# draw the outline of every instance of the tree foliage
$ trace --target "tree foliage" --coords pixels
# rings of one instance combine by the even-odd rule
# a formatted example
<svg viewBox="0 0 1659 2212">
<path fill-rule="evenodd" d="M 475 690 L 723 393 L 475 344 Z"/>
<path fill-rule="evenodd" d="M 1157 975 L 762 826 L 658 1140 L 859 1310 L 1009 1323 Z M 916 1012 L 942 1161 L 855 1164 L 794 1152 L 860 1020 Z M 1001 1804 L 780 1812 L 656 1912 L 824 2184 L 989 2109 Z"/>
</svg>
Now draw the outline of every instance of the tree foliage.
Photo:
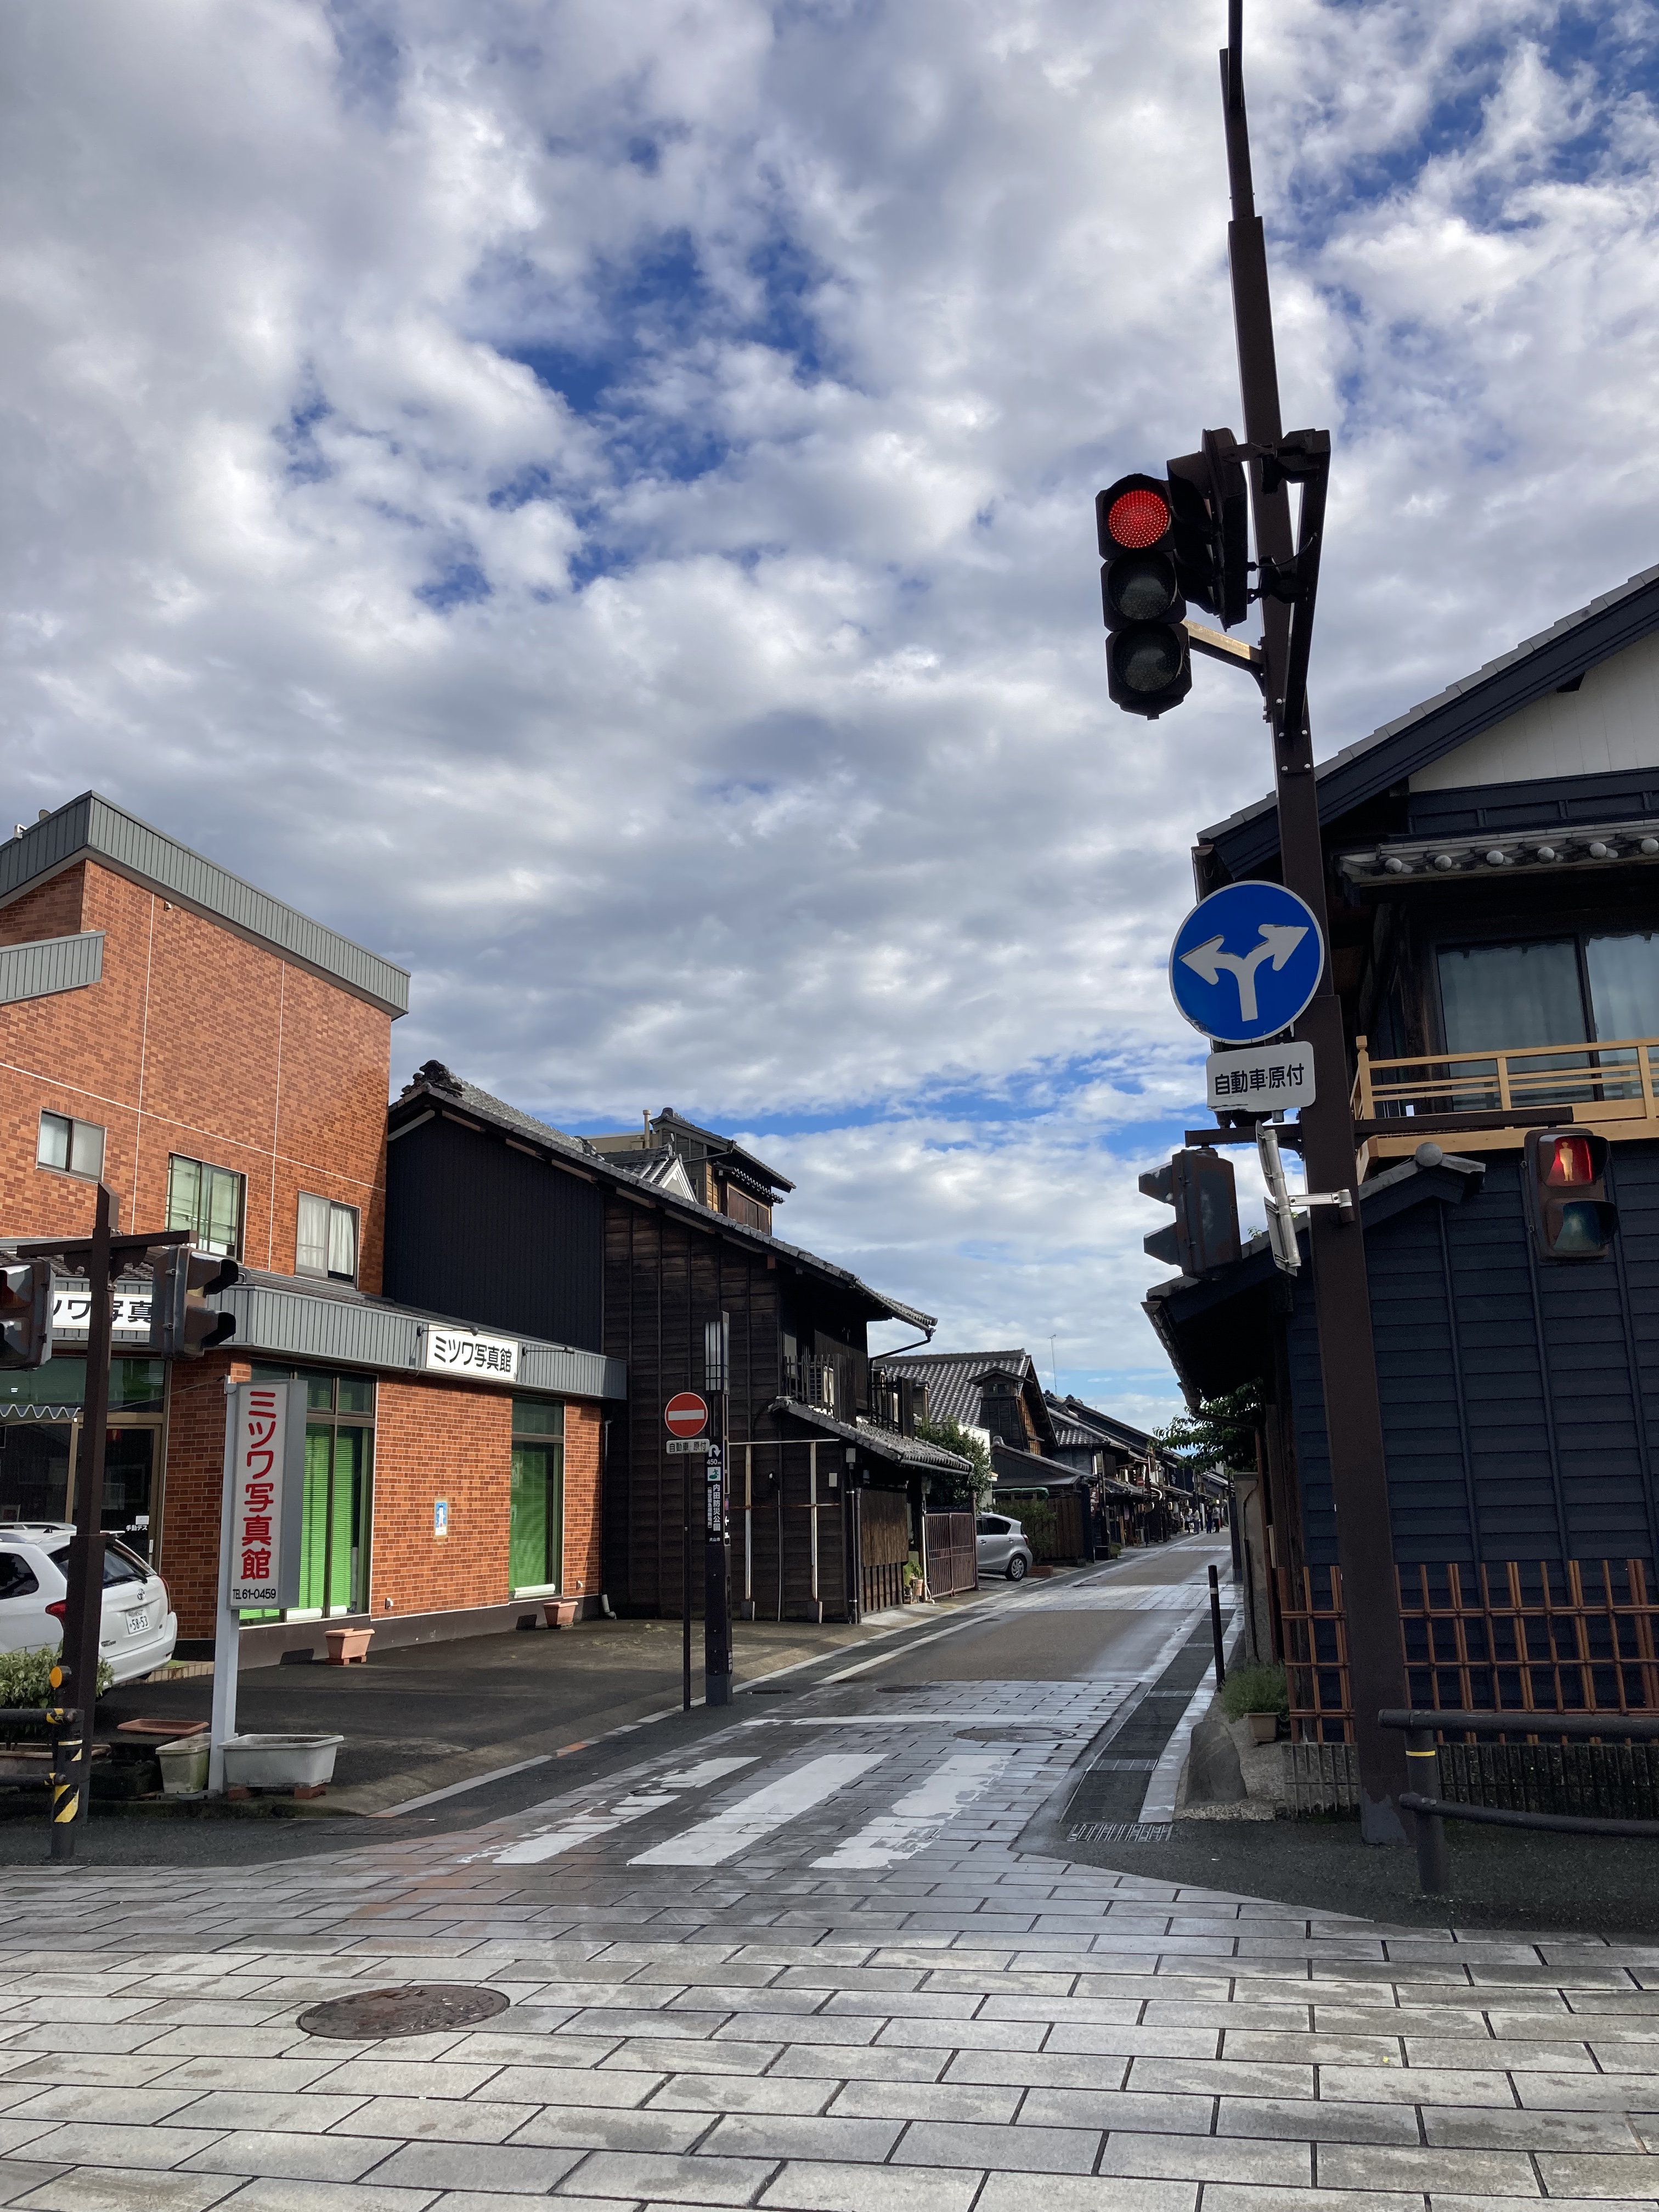
<svg viewBox="0 0 1659 2212">
<path fill-rule="evenodd" d="M 1154 1434 L 1158 1445 L 1195 1470 L 1218 1466 L 1248 1469 L 1255 1464 L 1254 1439 L 1263 1407 L 1260 1382 L 1252 1381 L 1228 1393 L 1202 1401 L 1198 1414 L 1181 1414 Z"/>
<path fill-rule="evenodd" d="M 965 1474 L 938 1468 L 928 1471 L 928 1503 L 932 1510 L 978 1511 L 990 1494 L 994 1477 L 989 1452 L 983 1441 L 955 1419 L 925 1418 L 915 1420 L 915 1437 L 970 1461 L 972 1470 Z"/>
</svg>

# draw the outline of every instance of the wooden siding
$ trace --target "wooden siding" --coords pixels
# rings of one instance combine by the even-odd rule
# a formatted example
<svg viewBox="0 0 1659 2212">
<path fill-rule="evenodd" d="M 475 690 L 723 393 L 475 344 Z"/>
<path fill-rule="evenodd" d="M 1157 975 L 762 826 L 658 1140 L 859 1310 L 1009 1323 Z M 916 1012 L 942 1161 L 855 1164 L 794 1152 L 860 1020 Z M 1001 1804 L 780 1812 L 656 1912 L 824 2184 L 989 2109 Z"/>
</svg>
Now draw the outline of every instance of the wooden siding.
<svg viewBox="0 0 1659 2212">
<path fill-rule="evenodd" d="M 1540 1263 L 1526 1227 L 1519 1162 L 1493 1160 L 1480 1191 L 1457 1206 L 1425 1204 L 1398 1215 L 1369 1235 L 1368 1249 L 1396 1559 L 1399 1565 L 1659 1558 L 1659 1146 L 1617 1147 L 1612 1176 L 1622 1226 L 1609 1260 L 1567 1267 Z M 1337 1558 L 1310 1285 L 1299 1280 L 1286 1347 L 1309 1565 L 1328 1565 Z"/>
</svg>

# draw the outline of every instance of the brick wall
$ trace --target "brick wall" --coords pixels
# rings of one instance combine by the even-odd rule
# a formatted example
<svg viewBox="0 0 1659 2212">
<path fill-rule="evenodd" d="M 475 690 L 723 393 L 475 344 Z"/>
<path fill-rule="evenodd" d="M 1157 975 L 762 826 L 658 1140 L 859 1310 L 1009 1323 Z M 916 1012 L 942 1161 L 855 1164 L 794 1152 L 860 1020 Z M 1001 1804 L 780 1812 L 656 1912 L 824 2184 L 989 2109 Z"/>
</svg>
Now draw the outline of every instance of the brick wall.
<svg viewBox="0 0 1659 2212">
<path fill-rule="evenodd" d="M 168 1157 L 177 1152 L 246 1176 L 244 1257 L 250 1265 L 287 1273 L 295 1268 L 298 1193 L 304 1190 L 358 1206 L 362 1224 L 361 1284 L 379 1291 L 383 1243 L 385 1114 L 390 1078 L 390 1017 L 346 991 L 93 862 L 82 862 L 0 911 L 0 942 L 99 928 L 106 932 L 103 979 L 95 986 L 0 1008 L 0 1234 L 40 1236 L 86 1234 L 92 1225 L 93 1184 L 35 1164 L 40 1113 L 52 1109 L 106 1127 L 105 1180 L 117 1197 L 122 1229 L 165 1226 Z"/>
<path fill-rule="evenodd" d="M 564 1460 L 564 1540 L 562 1589 L 566 1595 L 596 1597 L 603 1589 L 601 1542 L 601 1410 L 597 1405 L 568 1402 L 566 1409 L 566 1434 Z"/>
<path fill-rule="evenodd" d="M 178 1618 L 180 1638 L 211 1638 L 215 1632 L 225 1419 L 225 1380 L 246 1381 L 252 1373 L 249 1362 L 210 1352 L 198 1361 L 176 1364 L 172 1375 L 167 1425 L 167 1450 L 158 1563 Z"/>
<path fill-rule="evenodd" d="M 376 1616 L 500 1603 L 508 1599 L 507 1548 L 511 1457 L 510 1398 L 503 1392 L 382 1378 L 377 1397 L 371 1580 L 371 1607 Z M 434 1535 L 434 1501 L 441 1497 L 449 1501 L 448 1531 L 443 1538 Z"/>
</svg>

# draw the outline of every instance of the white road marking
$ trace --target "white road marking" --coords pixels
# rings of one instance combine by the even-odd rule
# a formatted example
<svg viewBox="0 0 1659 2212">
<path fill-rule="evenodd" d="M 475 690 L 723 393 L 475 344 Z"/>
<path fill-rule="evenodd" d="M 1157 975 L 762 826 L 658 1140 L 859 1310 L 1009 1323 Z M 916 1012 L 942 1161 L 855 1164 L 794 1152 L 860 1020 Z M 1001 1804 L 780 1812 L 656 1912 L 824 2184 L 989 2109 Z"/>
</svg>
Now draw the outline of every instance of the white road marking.
<svg viewBox="0 0 1659 2212">
<path fill-rule="evenodd" d="M 556 1753 L 540 1755 L 489 1771 L 372 1814 L 368 1817 L 392 1818 L 419 1809 L 552 1761 Z"/>
<path fill-rule="evenodd" d="M 897 1801 L 890 1814 L 881 1814 L 827 1855 L 811 1862 L 816 1869 L 879 1869 L 913 1856 L 939 1836 L 951 1819 L 979 1796 L 1007 1764 L 1007 1753 L 951 1756 L 919 1787 Z"/>
<path fill-rule="evenodd" d="M 663 1787 L 687 1789 L 704 1787 L 754 1763 L 758 1754 L 714 1758 L 660 1777 Z"/>
<path fill-rule="evenodd" d="M 491 1856 L 497 1865 L 538 1864 L 678 1802 L 676 1792 L 647 1792 L 629 1796 L 608 1810 L 575 1815 L 545 1833 L 526 1839 Z"/>
<path fill-rule="evenodd" d="M 710 1866 L 722 1863 L 774 1830 L 800 1816 L 880 1761 L 883 1753 L 827 1755 L 815 1759 L 727 1808 L 630 1861 L 630 1865 Z"/>
<path fill-rule="evenodd" d="M 747 1727 L 791 1727 L 800 1728 L 956 1726 L 991 1724 L 1022 1727 L 1041 1727 L 1047 1729 L 1097 1726 L 1092 1711 L 1079 1714 L 1033 1713 L 1006 1710 L 999 1711 L 903 1712 L 831 1717 L 803 1717 L 742 1723 Z M 1097 1691 L 1104 1680 L 1106 1688 L 1127 1691 L 1135 1685 L 1127 1678 L 1079 1680 L 1077 1687 Z"/>
</svg>

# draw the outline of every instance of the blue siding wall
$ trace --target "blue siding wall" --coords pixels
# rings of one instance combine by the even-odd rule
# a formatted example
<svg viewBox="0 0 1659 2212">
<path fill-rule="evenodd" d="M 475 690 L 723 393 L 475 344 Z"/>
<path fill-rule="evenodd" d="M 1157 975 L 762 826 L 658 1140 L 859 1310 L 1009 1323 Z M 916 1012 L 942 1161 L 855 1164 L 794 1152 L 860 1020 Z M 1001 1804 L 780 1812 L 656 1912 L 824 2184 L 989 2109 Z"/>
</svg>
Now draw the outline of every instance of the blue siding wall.
<svg viewBox="0 0 1659 2212">
<path fill-rule="evenodd" d="M 1479 1192 L 1454 1205 L 1431 1200 L 1401 1212 L 1367 1232 L 1367 1248 L 1387 1449 L 1395 1558 L 1402 1565 L 1485 1560 L 1659 1559 L 1659 1147 L 1639 1143 L 1615 1148 L 1611 1175 L 1621 1224 L 1611 1259 L 1572 1267 L 1540 1263 L 1528 1232 L 1518 1156 L 1495 1157 Z M 1336 1547 L 1311 1285 L 1304 1274 L 1289 1326 L 1289 1361 L 1310 1565 L 1334 1564 Z"/>
</svg>

